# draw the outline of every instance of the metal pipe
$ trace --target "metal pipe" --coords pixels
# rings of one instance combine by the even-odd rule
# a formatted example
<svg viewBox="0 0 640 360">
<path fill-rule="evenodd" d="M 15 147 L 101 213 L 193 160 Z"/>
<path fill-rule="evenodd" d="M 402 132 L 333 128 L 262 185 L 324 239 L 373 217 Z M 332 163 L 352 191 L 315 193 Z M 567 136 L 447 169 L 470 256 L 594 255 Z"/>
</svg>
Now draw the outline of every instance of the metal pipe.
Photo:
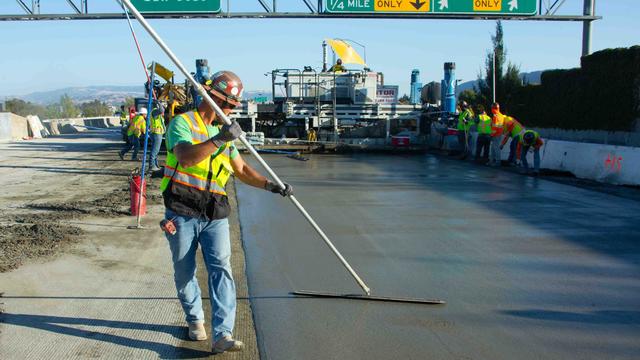
<svg viewBox="0 0 640 360">
<path fill-rule="evenodd" d="M 211 98 L 201 84 L 197 83 L 191 74 L 145 19 L 130 2 L 130 0 L 121 0 L 129 10 L 134 15 L 149 34 L 197 90 L 203 98 L 225 124 L 232 124 L 229 119 L 215 102 Z M 324 232 L 293 195 L 289 195 L 289 199 L 321 237 L 334 254 L 366 294 L 370 296 L 370 289 L 358 275 L 346 260 L 335 247 Z M 284 184 L 277 175 L 262 158 L 246 138 L 243 133 L 239 138 L 242 143 L 280 187 L 285 188 Z"/>
<path fill-rule="evenodd" d="M 492 95 L 493 103 L 497 102 L 496 101 L 496 52 L 494 48 L 494 50 L 492 60 L 492 68 L 493 66 L 492 75 Z"/>
<path fill-rule="evenodd" d="M 591 48 L 591 20 L 585 20 L 583 23 L 583 28 L 582 51 L 582 56 L 586 56 L 590 54 Z M 586 16 L 593 16 L 595 12 L 595 0 L 584 0 L 584 10 L 583 14 Z"/>
</svg>

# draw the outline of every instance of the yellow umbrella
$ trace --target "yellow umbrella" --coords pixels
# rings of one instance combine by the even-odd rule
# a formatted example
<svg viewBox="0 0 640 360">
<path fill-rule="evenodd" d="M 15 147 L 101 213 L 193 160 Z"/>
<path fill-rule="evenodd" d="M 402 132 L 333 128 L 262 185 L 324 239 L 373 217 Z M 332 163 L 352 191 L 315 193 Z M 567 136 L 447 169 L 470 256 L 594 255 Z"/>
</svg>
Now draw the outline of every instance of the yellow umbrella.
<svg viewBox="0 0 640 360">
<path fill-rule="evenodd" d="M 342 40 L 332 39 L 326 39 L 327 43 L 330 45 L 334 52 L 341 59 L 343 64 L 357 64 L 366 65 L 362 58 L 351 45 L 346 42 Z"/>
</svg>

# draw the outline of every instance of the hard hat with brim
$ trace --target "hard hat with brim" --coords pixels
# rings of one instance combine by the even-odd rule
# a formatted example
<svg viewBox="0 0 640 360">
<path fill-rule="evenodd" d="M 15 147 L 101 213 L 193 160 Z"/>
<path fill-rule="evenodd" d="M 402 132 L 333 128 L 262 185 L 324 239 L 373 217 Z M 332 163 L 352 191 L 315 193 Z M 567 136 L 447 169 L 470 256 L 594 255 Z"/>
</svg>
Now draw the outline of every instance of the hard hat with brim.
<svg viewBox="0 0 640 360">
<path fill-rule="evenodd" d="M 204 86 L 208 93 L 217 98 L 235 106 L 240 105 L 243 91 L 243 84 L 237 75 L 230 71 L 219 71 L 211 76 L 211 79 L 205 81 Z"/>
</svg>

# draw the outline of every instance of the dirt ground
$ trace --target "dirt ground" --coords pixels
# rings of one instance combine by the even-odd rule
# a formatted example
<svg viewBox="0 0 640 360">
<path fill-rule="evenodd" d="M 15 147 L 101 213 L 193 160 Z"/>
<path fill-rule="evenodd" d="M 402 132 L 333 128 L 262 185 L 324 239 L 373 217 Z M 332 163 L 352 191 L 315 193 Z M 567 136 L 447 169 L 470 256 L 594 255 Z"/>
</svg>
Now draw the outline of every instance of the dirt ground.
<svg viewBox="0 0 640 360">
<path fill-rule="evenodd" d="M 100 187 L 94 191 L 89 192 L 91 196 L 84 200 L 66 201 L 45 201 L 35 194 L 32 201 L 26 196 L 23 201 L 0 203 L 4 208 L 0 214 L 0 272 L 4 272 L 18 267 L 26 261 L 55 255 L 60 252 L 66 250 L 70 244 L 76 243 L 84 233 L 80 227 L 69 224 L 69 220 L 78 220 L 88 216 L 115 217 L 130 215 L 130 194 L 128 177 L 120 175 L 118 181 L 121 185 L 115 188 Z M 147 196 L 147 203 L 150 205 L 163 203 L 160 194 L 150 192 Z M 159 176 L 146 176 L 149 189 L 157 189 L 159 185 Z M 131 162 L 115 162 L 109 166 L 120 168 L 132 166 Z"/>
<path fill-rule="evenodd" d="M 40 140 L 0 143 L 0 323 L 0 359 L 87 358 L 131 359 L 156 358 L 210 358 L 211 341 L 189 341 L 183 312 L 176 297 L 170 251 L 158 223 L 163 218 L 164 208 L 159 190 L 159 178 L 150 179 L 148 184 L 147 213 L 142 219 L 142 229 L 132 230 L 128 228 L 136 223 L 136 218 L 129 215 L 129 176 L 138 163 L 118 160 L 117 152 L 122 146 L 117 135 L 103 131 L 73 134 Z M 219 359 L 259 359 L 245 272 L 245 266 L 237 213 L 233 211 L 229 219 L 232 243 L 232 265 L 238 297 L 235 336 L 246 343 L 246 350 L 215 357 Z M 210 311 L 206 285 L 207 274 L 203 266 L 198 266 L 197 274 L 203 293 L 205 317 L 209 331 Z M 238 208 L 231 183 L 228 188 L 233 209 Z"/>
</svg>

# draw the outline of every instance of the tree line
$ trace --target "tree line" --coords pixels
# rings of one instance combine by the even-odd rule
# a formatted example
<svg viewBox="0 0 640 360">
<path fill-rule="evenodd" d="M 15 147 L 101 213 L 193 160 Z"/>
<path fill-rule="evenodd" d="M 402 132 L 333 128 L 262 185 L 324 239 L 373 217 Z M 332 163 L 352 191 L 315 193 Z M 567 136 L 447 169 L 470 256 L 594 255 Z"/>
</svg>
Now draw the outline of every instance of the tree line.
<svg viewBox="0 0 640 360">
<path fill-rule="evenodd" d="M 16 98 L 5 101 L 5 110 L 21 116 L 36 115 L 42 119 L 53 119 L 64 118 L 87 117 L 113 116 L 112 108 L 107 103 L 96 100 L 76 105 L 68 94 L 61 96 L 59 102 L 51 104 L 45 106 Z"/>
</svg>

